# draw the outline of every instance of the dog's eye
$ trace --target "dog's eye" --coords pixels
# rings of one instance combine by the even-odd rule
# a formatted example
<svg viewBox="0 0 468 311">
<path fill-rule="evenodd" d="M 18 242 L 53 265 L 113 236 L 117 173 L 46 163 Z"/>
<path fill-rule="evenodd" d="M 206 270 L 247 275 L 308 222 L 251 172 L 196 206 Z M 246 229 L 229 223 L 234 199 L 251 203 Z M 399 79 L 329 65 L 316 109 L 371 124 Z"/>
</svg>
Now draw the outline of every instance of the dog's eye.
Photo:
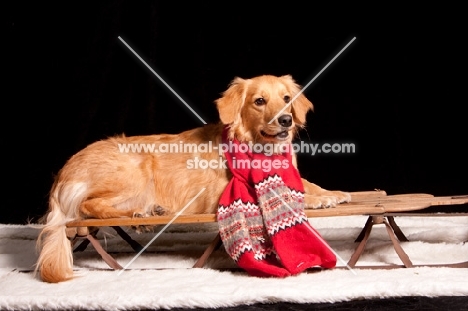
<svg viewBox="0 0 468 311">
<path fill-rule="evenodd" d="M 289 97 L 291 96 L 285 95 L 284 97 L 284 101 L 287 103 L 289 103 L 291 98 Z"/>
<path fill-rule="evenodd" d="M 258 106 L 260 106 L 266 104 L 266 102 L 264 98 L 259 98 L 255 100 L 254 103 Z"/>
</svg>

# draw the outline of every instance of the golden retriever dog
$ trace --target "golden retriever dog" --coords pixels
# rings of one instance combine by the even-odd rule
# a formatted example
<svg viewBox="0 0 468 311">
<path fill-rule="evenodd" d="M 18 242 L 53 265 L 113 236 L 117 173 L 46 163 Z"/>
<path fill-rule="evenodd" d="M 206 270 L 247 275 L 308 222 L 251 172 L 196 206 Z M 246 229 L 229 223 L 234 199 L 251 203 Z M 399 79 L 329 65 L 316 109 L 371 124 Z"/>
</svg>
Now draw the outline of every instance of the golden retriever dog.
<svg viewBox="0 0 468 311">
<path fill-rule="evenodd" d="M 118 147 L 128 144 L 160 147 L 164 144 L 220 144 L 224 126 L 230 125 L 228 136 L 243 142 L 285 144 L 290 144 L 297 131 L 305 126 L 307 112 L 313 108 L 312 104 L 302 93 L 289 105 L 290 100 L 300 93 L 300 88 L 289 75 L 279 77 L 266 75 L 248 79 L 235 78 L 221 97 L 215 101 L 220 117 L 220 123 L 189 130 L 176 135 L 168 134 L 128 137 L 115 137 L 93 143 L 71 157 L 58 174 L 51 190 L 48 213 L 44 217 L 46 221 L 38 239 L 40 253 L 36 267 L 43 281 L 55 283 L 73 278 L 73 258 L 70 240 L 76 233 L 66 229 L 65 224 L 72 220 L 88 218 L 140 217 L 158 214 L 175 215 L 205 187 L 204 192 L 185 210 L 184 214 L 216 213 L 220 196 L 231 178 L 230 170 L 222 167 L 192 168 L 187 164 L 194 160 L 218 161 L 224 157 L 217 149 L 202 153 L 196 150 L 188 152 L 173 152 L 125 151 Z M 350 200 L 350 194 L 339 191 L 328 191 L 303 179 L 306 208 L 332 207 L 339 203 Z M 282 113 L 275 117 L 283 109 Z"/>
</svg>

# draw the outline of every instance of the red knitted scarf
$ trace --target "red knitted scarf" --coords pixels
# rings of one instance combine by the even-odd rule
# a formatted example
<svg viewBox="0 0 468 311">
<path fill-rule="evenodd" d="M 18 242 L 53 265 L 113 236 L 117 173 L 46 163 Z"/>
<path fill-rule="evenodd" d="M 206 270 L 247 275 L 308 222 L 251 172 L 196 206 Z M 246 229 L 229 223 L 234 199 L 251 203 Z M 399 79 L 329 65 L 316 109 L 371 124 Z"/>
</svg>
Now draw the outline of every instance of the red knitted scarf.
<svg viewBox="0 0 468 311">
<path fill-rule="evenodd" d="M 325 268 L 333 268 L 336 264 L 336 257 L 320 236 L 310 225 L 304 212 L 304 189 L 299 173 L 292 163 L 291 153 L 275 154 L 268 156 L 263 153 L 256 153 L 251 151 L 243 152 L 247 149 L 247 145 L 236 140 L 227 141 L 227 126 L 223 133 L 223 142 L 231 149 L 224 153 L 233 176 L 220 198 L 217 216 L 222 241 L 228 254 L 236 261 L 237 265 L 247 271 L 250 275 L 263 277 L 270 276 L 283 277 L 300 273 L 306 269 L 315 266 L 321 266 Z"/>
</svg>

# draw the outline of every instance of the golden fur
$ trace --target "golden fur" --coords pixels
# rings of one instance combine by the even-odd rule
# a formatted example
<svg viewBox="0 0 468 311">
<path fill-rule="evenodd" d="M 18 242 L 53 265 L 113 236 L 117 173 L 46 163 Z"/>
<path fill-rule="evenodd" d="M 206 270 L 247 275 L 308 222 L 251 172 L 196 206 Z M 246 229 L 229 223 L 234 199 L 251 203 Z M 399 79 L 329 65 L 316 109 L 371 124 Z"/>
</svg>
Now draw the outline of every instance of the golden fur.
<svg viewBox="0 0 468 311">
<path fill-rule="evenodd" d="M 220 158 L 217 149 L 210 153 L 201 153 L 121 152 L 117 144 L 179 144 L 180 142 L 194 144 L 205 144 L 211 141 L 215 146 L 221 142 L 221 134 L 225 124 L 231 125 L 229 135 L 241 141 L 257 143 L 290 143 L 297 130 L 305 125 L 307 112 L 313 108 L 312 103 L 302 94 L 281 114 L 290 121 L 280 125 L 278 118 L 268 124 L 276 115 L 301 90 L 290 75 L 278 77 L 274 76 L 262 76 L 250 79 L 236 78 L 216 103 L 222 123 L 194 129 L 175 135 L 162 134 L 158 135 L 127 137 L 116 137 L 93 143 L 73 156 L 60 171 L 51 190 L 46 222 L 38 240 L 40 254 L 37 264 L 42 280 L 49 282 L 59 282 L 72 278 L 73 257 L 69 239 L 77 233 L 66 231 L 65 223 L 72 220 L 86 218 L 102 218 L 143 216 L 154 214 L 175 214 L 191 200 L 203 188 L 207 189 L 186 209 L 185 214 L 216 213 L 219 198 L 231 176 L 228 169 L 187 169 L 187 161 L 196 158 L 216 161 Z M 351 200 L 349 194 L 337 191 L 328 191 L 303 179 L 305 190 L 306 208 L 330 207 L 342 202 Z"/>
</svg>

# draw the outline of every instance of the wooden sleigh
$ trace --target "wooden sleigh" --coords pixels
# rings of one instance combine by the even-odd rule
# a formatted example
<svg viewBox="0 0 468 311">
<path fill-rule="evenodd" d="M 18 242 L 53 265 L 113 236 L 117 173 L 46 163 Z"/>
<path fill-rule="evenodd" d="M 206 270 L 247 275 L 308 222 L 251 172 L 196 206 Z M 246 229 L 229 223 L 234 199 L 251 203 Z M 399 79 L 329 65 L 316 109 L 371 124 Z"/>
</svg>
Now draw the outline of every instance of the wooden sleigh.
<svg viewBox="0 0 468 311">
<path fill-rule="evenodd" d="M 395 217 L 427 216 L 431 217 L 438 216 L 468 216 L 468 212 L 454 213 L 444 213 L 444 207 L 450 205 L 468 204 L 468 195 L 439 197 L 428 194 L 411 194 L 387 195 L 384 191 L 376 190 L 374 191 L 352 192 L 352 202 L 341 204 L 334 208 L 305 210 L 306 214 L 309 218 L 360 215 L 367 217 L 367 221 L 356 240 L 359 244 L 346 265 L 351 268 L 382 269 L 390 269 L 404 267 L 408 268 L 415 267 L 399 242 L 408 240 L 396 223 Z M 101 227 L 111 227 L 137 252 L 141 252 L 145 249 L 127 234 L 121 227 L 132 226 L 150 226 L 174 224 L 188 224 L 211 223 L 216 222 L 216 214 L 199 214 L 197 215 L 181 215 L 175 218 L 171 216 L 156 216 L 141 218 L 90 219 L 71 221 L 66 224 L 67 228 L 71 228 L 79 234 L 72 240 L 73 245 L 78 244 L 74 251 L 83 251 L 90 243 L 112 269 L 120 270 L 124 269 L 110 254 L 105 251 L 95 236 Z M 395 250 L 403 265 L 356 266 L 357 262 L 364 250 L 374 225 L 384 225 Z M 193 267 L 198 268 L 204 267 L 207 260 L 214 250 L 222 245 L 219 233 L 208 246 Z M 461 268 L 468 268 L 468 254 L 467 261 L 453 264 L 423 265 L 421 266 L 431 266 Z M 432 207 L 432 211 L 426 213 Z"/>
</svg>

